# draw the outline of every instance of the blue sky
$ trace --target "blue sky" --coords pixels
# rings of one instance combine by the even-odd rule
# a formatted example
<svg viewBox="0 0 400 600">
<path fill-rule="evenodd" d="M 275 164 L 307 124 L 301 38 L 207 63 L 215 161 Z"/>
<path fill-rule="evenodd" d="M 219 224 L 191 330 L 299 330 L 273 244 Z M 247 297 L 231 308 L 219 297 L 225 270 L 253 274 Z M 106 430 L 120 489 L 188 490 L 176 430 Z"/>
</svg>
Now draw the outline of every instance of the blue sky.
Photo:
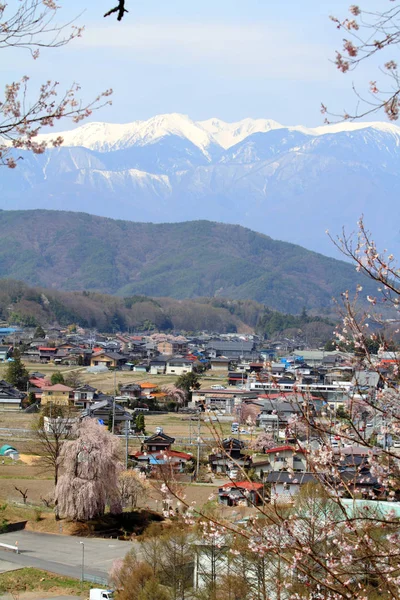
<svg viewBox="0 0 400 600">
<path fill-rule="evenodd" d="M 84 98 L 90 98 L 108 87 L 114 88 L 113 105 L 96 113 L 93 119 L 114 122 L 127 122 L 167 112 L 185 113 L 195 120 L 217 117 L 230 121 L 248 117 L 267 117 L 285 124 L 319 125 L 324 120 L 319 111 L 321 100 L 334 110 L 353 109 L 356 103 L 351 87 L 352 81 L 368 83 L 372 75 L 363 69 L 355 75 L 341 75 L 331 62 L 335 49 L 340 47 L 342 35 L 329 20 L 330 13 L 345 16 L 351 0 L 288 0 L 280 3 L 262 0 L 126 0 L 130 13 L 119 24 L 114 17 L 103 19 L 102 14 L 115 4 L 115 0 L 86 1 L 87 8 L 77 21 L 87 27 L 83 38 L 63 48 L 43 51 L 40 60 L 33 62 L 22 52 L 12 54 L 12 61 L 1 77 L 6 81 L 26 73 L 31 74 L 33 83 L 54 78 L 66 85 L 75 80 L 82 84 Z M 82 0 L 58 1 L 63 7 L 59 14 L 67 19 L 79 14 L 85 4 Z M 363 6 L 371 4 L 371 0 L 364 0 Z"/>
</svg>

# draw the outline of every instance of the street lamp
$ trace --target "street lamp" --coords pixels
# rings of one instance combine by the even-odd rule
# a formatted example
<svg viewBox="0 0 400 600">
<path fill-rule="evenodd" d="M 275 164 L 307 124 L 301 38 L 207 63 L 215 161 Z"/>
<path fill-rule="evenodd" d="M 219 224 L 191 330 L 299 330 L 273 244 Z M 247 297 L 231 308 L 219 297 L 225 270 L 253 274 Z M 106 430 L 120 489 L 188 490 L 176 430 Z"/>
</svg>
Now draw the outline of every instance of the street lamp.
<svg viewBox="0 0 400 600">
<path fill-rule="evenodd" d="M 81 574 L 81 582 L 83 585 L 84 579 L 84 551 L 85 547 L 84 542 L 80 541 L 80 543 L 82 546 L 82 557 Z"/>
</svg>

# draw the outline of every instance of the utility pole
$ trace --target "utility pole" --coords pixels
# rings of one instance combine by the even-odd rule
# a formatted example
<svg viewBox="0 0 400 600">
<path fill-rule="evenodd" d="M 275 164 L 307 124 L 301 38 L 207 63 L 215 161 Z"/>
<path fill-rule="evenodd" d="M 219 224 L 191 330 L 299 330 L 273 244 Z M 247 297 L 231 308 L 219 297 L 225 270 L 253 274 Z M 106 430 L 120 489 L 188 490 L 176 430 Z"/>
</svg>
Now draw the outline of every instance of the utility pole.
<svg viewBox="0 0 400 600">
<path fill-rule="evenodd" d="M 84 578 L 84 558 L 85 556 L 84 551 L 85 547 L 84 542 L 80 541 L 80 543 L 82 546 L 82 555 L 81 572 L 81 583 L 83 586 Z"/>
<path fill-rule="evenodd" d="M 200 452 L 200 429 L 201 423 L 200 416 L 200 412 L 198 412 L 198 425 L 197 448 L 197 456 L 196 475 L 196 481 L 198 480 L 199 472 Z"/>
<path fill-rule="evenodd" d="M 127 471 L 128 467 L 128 426 L 129 421 L 126 421 L 125 424 L 126 429 L 125 430 L 125 435 L 126 433 L 125 440 L 125 468 Z"/>
<path fill-rule="evenodd" d="M 114 368 L 114 387 L 113 404 L 112 423 L 112 433 L 114 436 L 115 424 L 115 404 L 116 386 L 116 368 Z"/>
</svg>

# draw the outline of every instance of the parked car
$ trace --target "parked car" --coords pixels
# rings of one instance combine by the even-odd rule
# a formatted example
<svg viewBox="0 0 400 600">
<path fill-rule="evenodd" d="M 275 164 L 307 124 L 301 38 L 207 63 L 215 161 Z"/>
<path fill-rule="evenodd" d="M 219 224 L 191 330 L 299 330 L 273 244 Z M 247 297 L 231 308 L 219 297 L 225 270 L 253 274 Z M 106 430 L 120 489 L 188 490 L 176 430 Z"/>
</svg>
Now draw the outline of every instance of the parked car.
<svg viewBox="0 0 400 600">
<path fill-rule="evenodd" d="M 90 600 L 111 600 L 113 597 L 113 592 L 112 590 L 108 590 L 96 588 L 90 590 L 90 594 L 89 596 Z"/>
<path fill-rule="evenodd" d="M 393 443 L 393 447 L 396 448 L 400 448 L 400 440 L 395 440 Z"/>
<path fill-rule="evenodd" d="M 222 390 L 227 389 L 224 386 L 220 385 L 213 385 L 212 384 L 211 389 L 216 390 Z"/>
</svg>

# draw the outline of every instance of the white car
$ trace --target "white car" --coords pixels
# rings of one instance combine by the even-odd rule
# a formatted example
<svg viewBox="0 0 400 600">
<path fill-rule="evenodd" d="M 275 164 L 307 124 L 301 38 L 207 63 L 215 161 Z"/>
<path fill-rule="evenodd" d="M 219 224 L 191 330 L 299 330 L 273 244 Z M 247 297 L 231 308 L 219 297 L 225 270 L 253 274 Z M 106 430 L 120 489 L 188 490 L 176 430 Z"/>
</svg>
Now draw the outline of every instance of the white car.
<svg viewBox="0 0 400 600">
<path fill-rule="evenodd" d="M 212 384 L 211 389 L 216 390 L 222 390 L 227 389 L 224 386 L 220 385 L 213 385 Z"/>
<path fill-rule="evenodd" d="M 400 448 L 400 440 L 397 440 L 393 442 L 393 448 Z"/>
</svg>

